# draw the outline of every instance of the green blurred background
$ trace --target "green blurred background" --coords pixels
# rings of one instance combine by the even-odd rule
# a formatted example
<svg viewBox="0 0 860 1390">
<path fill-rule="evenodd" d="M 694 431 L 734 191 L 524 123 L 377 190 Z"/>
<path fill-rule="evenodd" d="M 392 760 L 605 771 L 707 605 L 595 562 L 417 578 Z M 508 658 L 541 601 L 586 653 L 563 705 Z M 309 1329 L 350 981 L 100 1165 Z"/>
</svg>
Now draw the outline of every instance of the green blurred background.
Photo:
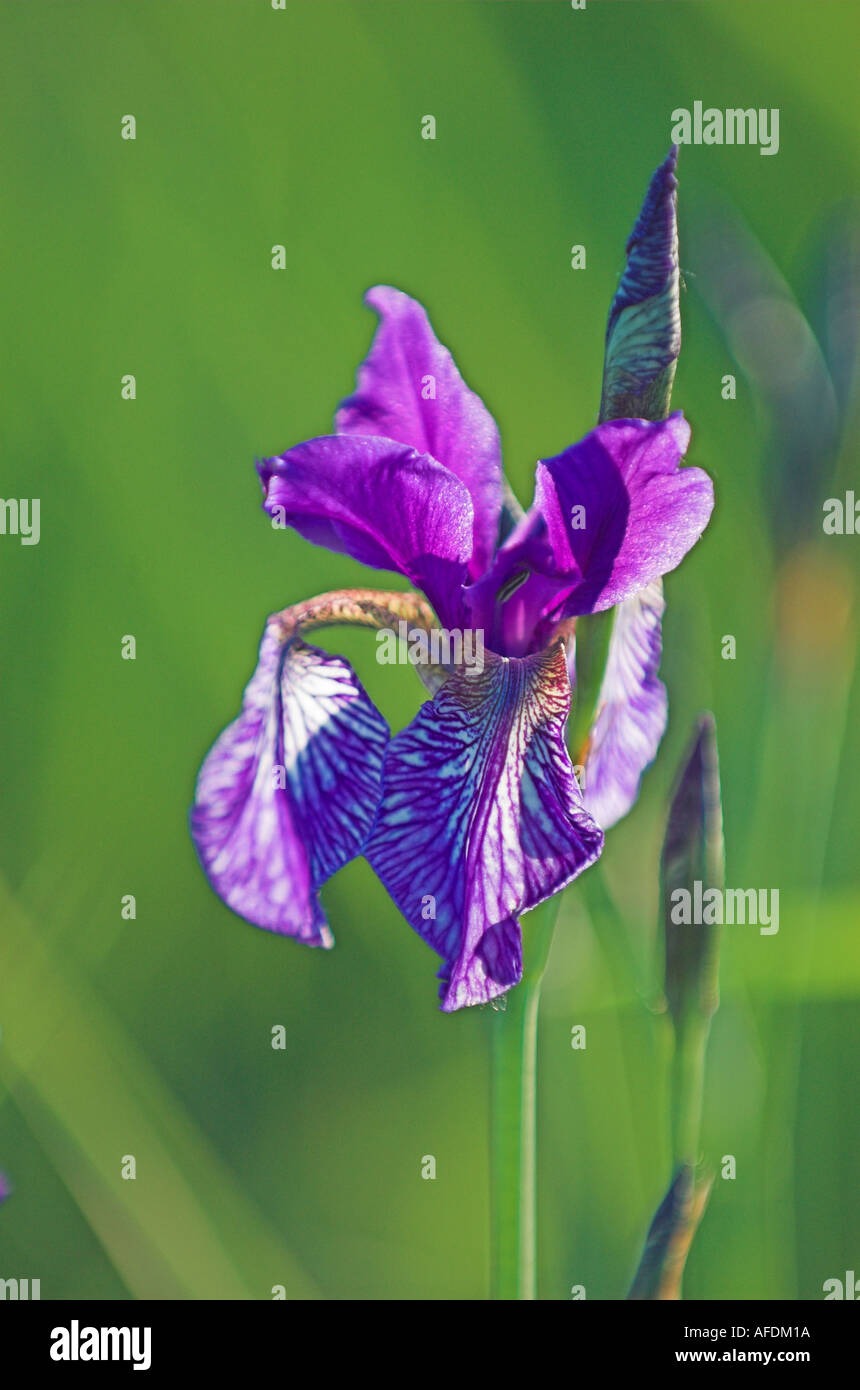
<svg viewBox="0 0 860 1390">
<path fill-rule="evenodd" d="M 668 149 L 671 109 L 694 104 L 780 108 L 780 150 L 686 146 L 679 165 L 685 340 L 673 401 L 693 422 L 692 460 L 714 475 L 719 505 L 706 538 L 669 582 L 663 673 L 671 695 L 670 729 L 635 812 L 609 836 L 602 871 L 618 915 L 590 911 L 576 886 L 565 897 L 547 976 L 540 1039 L 540 1296 L 623 1298 L 669 1172 L 666 1024 L 658 1009 L 657 866 L 669 789 L 696 711 L 713 708 L 720 730 L 729 884 L 780 889 L 780 934 L 727 928 L 708 1074 L 702 1149 L 713 1165 L 734 1154 L 738 1178 L 718 1182 L 687 1267 L 688 1298 L 813 1298 L 860 1259 L 857 1192 L 860 736 L 853 603 L 860 538 L 821 535 L 821 503 L 856 480 L 857 412 L 844 399 L 834 446 L 804 448 L 801 485 L 781 473 L 781 438 L 796 438 L 765 389 L 822 364 L 769 362 L 770 336 L 744 361 L 733 323 L 715 308 L 723 216 L 740 219 L 787 304 L 797 300 L 822 343 L 850 296 L 828 228 L 857 182 L 856 4 L 830 3 L 559 3 L 291 3 L 280 13 L 265 0 L 6 1 L 1 8 L 4 239 L 2 496 L 41 498 L 41 544 L 0 537 L 3 771 L 0 811 L 0 1163 L 15 1191 L 0 1213 L 0 1276 L 41 1278 L 42 1298 L 268 1298 L 279 1283 L 291 1298 L 485 1298 L 488 1259 L 487 1010 L 446 1017 L 436 1011 L 435 957 L 406 926 L 362 860 L 345 868 L 322 894 L 338 947 L 317 953 L 241 924 L 208 891 L 185 829 L 195 772 L 212 739 L 236 711 L 266 613 L 324 589 L 366 582 L 367 572 L 268 525 L 252 462 L 327 429 L 373 331 L 361 294 L 380 280 L 416 294 L 501 425 L 508 476 L 527 502 L 534 461 L 579 437 L 596 419 L 606 313 L 647 178 Z M 412 672 L 377 667 L 372 637 L 347 633 L 325 643 L 346 653 L 397 728 L 422 699 Z M 571 244 L 587 246 L 587 270 L 570 270 Z M 123 634 L 137 637 L 137 661 L 119 659 Z M 588 1027 L 586 1052 L 569 1047 L 575 1023 Z M 120 400 L 123 374 L 136 375 L 137 400 Z M 137 117 L 137 141 L 119 138 L 124 114 Z M 724 374 L 737 374 L 737 400 L 720 398 Z M 795 525 L 773 525 L 775 491 Z M 287 270 L 271 270 L 273 244 L 286 245 Z M 436 142 L 419 138 L 426 113 L 437 117 Z M 737 637 L 737 660 L 721 659 L 722 635 Z M 137 1158 L 136 1181 L 121 1180 L 123 1155 Z M 436 1181 L 419 1176 L 425 1154 L 437 1158 Z M 131 892 L 138 915 L 123 921 L 119 900 Z M 287 1028 L 286 1050 L 270 1047 L 275 1024 Z"/>
</svg>

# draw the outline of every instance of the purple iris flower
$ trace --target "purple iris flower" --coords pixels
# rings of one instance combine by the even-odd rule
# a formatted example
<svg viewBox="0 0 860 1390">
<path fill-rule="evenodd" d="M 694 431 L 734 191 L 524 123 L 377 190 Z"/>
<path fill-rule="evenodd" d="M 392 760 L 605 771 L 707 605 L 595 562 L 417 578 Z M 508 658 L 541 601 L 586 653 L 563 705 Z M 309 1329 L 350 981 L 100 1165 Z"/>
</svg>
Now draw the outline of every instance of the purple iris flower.
<svg viewBox="0 0 860 1390">
<path fill-rule="evenodd" d="M 680 468 L 690 431 L 680 413 L 663 420 L 605 419 L 581 441 L 537 465 L 533 506 L 523 516 L 503 479 L 498 428 L 484 404 L 467 386 L 417 301 L 390 287 L 376 287 L 366 298 L 381 320 L 353 393 L 337 410 L 334 434 L 310 440 L 258 465 L 266 510 L 275 523 L 377 570 L 395 571 L 412 584 L 412 592 L 340 591 L 270 616 L 240 715 L 219 738 L 200 769 L 191 830 L 208 881 L 230 908 L 254 924 L 324 947 L 334 944 L 317 895 L 325 880 L 358 853 L 365 855 L 406 919 L 441 958 L 441 1007 L 447 1011 L 488 1001 L 516 984 L 523 970 L 519 916 L 558 891 L 599 857 L 605 828 L 630 808 L 665 725 L 665 693 L 655 675 L 660 652 L 661 576 L 676 567 L 706 526 L 713 505 L 712 482 L 699 468 Z M 480 666 L 444 661 L 417 670 L 434 695 L 394 738 L 349 664 L 303 640 L 313 628 L 346 623 L 394 630 L 403 619 L 413 631 L 473 634 L 483 642 Z M 620 346 L 611 363 L 629 399 L 669 361 L 655 347 L 646 366 L 624 357 L 630 307 L 638 311 L 637 335 L 668 274 L 677 272 L 677 247 L 667 245 L 666 204 L 674 227 L 674 179 L 667 160 L 645 201 L 639 276 L 618 288 L 609 331 Z M 619 606 L 591 735 L 583 796 L 565 743 L 574 672 L 574 630 L 577 617 Z"/>
</svg>

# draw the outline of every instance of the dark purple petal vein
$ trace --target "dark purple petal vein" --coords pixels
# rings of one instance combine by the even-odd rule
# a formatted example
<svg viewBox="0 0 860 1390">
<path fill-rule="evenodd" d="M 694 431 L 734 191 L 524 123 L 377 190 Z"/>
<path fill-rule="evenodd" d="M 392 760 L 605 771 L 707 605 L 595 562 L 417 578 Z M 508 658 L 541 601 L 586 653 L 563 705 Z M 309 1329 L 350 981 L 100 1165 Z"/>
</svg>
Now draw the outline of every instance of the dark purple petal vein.
<svg viewBox="0 0 860 1390">
<path fill-rule="evenodd" d="M 267 622 L 255 674 L 246 689 L 241 714 L 219 737 L 200 769 L 191 816 L 192 836 L 203 867 L 213 889 L 233 911 L 255 925 L 322 947 L 334 944 L 316 893 L 324 881 L 359 852 L 376 812 L 388 728 L 346 661 L 295 639 L 285 641 L 278 617 Z"/>
<path fill-rule="evenodd" d="M 514 985 L 521 975 L 521 941 L 517 915 L 545 900 L 590 865 L 601 852 L 603 834 L 585 810 L 564 740 L 571 695 L 563 646 L 559 644 L 533 657 L 507 660 L 488 653 L 481 674 L 455 673 L 388 747 L 383 772 L 383 791 L 378 820 L 364 852 L 409 923 L 444 960 L 440 972 L 443 1011 L 486 1002 Z"/>
</svg>

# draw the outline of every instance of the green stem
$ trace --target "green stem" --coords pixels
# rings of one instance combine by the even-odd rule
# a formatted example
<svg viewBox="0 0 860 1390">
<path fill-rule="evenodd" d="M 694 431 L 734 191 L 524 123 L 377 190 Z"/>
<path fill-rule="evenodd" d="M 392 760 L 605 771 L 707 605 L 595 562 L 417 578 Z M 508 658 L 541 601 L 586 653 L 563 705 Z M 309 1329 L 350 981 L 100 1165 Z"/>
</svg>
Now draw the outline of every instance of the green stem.
<svg viewBox="0 0 860 1390">
<path fill-rule="evenodd" d="M 676 1024 L 671 1083 L 672 1144 L 675 1169 L 685 1162 L 695 1167 L 698 1161 L 704 1082 L 705 1054 L 711 1020 L 693 1011 Z"/>
<path fill-rule="evenodd" d="M 506 1007 L 492 1014 L 491 1079 L 491 1298 L 498 1300 L 534 1300 L 537 1295 L 536 1238 L 536 1080 L 537 1030 L 540 990 L 560 901 L 558 896 L 545 902 L 525 919 L 523 937 L 523 979 L 506 997 Z"/>
</svg>

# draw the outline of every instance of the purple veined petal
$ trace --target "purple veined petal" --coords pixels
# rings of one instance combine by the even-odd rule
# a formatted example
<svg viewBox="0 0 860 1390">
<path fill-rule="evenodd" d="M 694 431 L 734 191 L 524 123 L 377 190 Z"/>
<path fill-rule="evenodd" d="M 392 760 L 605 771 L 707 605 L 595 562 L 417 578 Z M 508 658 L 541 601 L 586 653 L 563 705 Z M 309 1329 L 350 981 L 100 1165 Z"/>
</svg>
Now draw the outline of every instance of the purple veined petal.
<svg viewBox="0 0 860 1390">
<path fill-rule="evenodd" d="M 0 1205 L 8 1199 L 12 1192 L 11 1184 L 4 1172 L 0 1171 Z"/>
<path fill-rule="evenodd" d="M 357 391 L 340 404 L 335 421 L 338 433 L 391 438 L 439 461 L 465 484 L 473 503 L 473 548 L 468 573 L 475 579 L 488 567 L 496 544 L 502 500 L 501 448 L 497 425 L 481 400 L 464 382 L 450 352 L 438 342 L 423 306 L 406 294 L 387 286 L 377 286 L 369 291 L 364 300 L 381 318 L 369 353 L 357 372 Z"/>
<path fill-rule="evenodd" d="M 337 435 L 314 438 L 258 465 L 265 495 L 264 508 L 277 522 L 294 527 L 306 539 L 347 555 L 370 567 L 400 572 L 427 595 L 444 624 L 461 625 L 461 592 L 472 547 L 472 503 L 465 485 L 438 461 L 386 438 Z"/>
<path fill-rule="evenodd" d="M 316 893 L 324 881 L 358 853 L 372 825 L 379 798 L 381 769 L 389 729 L 346 661 L 294 638 L 286 642 L 277 617 L 267 622 L 254 675 L 246 688 L 241 714 L 219 737 L 200 769 L 191 816 L 192 837 L 211 887 L 233 911 L 253 924 L 321 947 L 334 944 Z"/>
<path fill-rule="evenodd" d="M 606 831 L 630 811 L 636 800 L 642 775 L 655 757 L 667 723 L 668 704 L 666 690 L 657 674 L 661 656 L 661 622 L 665 607 L 661 580 L 657 580 L 620 604 L 614 617 L 606 664 L 597 701 L 595 718 L 589 736 L 585 765 L 584 804 L 597 823 Z"/>
<path fill-rule="evenodd" d="M 531 657 L 508 660 L 487 652 L 481 673 L 456 672 L 388 747 L 383 772 L 383 794 L 377 821 L 364 852 L 409 923 L 442 958 L 441 1007 L 445 1012 L 488 1001 L 508 990 L 521 977 L 521 941 L 517 915 L 538 905 L 592 864 L 602 850 L 603 834 L 585 810 L 564 740 L 571 691 L 562 643 Z"/>
</svg>

